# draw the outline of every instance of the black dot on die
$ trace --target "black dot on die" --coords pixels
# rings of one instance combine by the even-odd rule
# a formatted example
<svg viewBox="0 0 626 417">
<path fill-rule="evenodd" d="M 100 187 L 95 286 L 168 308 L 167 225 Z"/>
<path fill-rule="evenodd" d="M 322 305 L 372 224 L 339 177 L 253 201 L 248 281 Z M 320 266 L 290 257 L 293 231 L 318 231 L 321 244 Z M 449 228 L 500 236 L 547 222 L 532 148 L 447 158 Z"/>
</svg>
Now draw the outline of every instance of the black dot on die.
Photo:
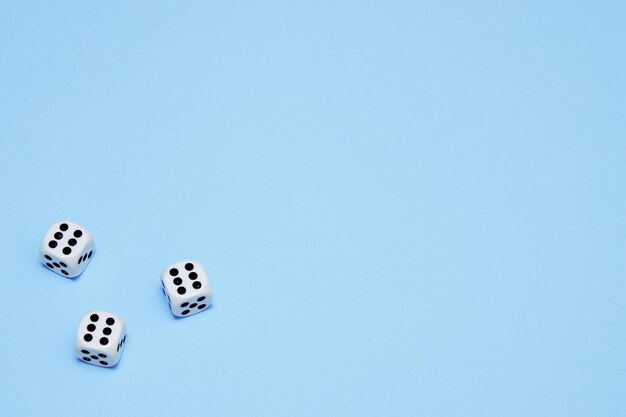
<svg viewBox="0 0 626 417">
<path fill-rule="evenodd" d="M 62 273 L 67 276 L 68 274 L 69 273 L 65 270 L 61 270 Z"/>
<path fill-rule="evenodd" d="M 60 267 L 60 265 L 58 263 L 54 262 L 53 261 L 53 265 L 56 267 Z"/>
<path fill-rule="evenodd" d="M 68 244 L 71 246 L 75 246 L 77 242 L 77 240 L 73 238 L 72 238 L 68 240 Z"/>
<path fill-rule="evenodd" d="M 182 283 L 182 279 L 179 277 L 178 277 L 174 279 L 173 282 L 176 285 L 181 285 Z"/>
<path fill-rule="evenodd" d="M 194 265 L 191 263 L 186 263 L 185 265 L 185 269 L 188 271 L 190 271 L 194 269 Z"/>
<path fill-rule="evenodd" d="M 63 267 L 68 267 L 66 266 L 68 265 L 63 262 L 59 262 L 59 264 Z"/>
<path fill-rule="evenodd" d="M 55 268 L 53 267 L 55 266 L 50 263 L 46 263 L 46 266 L 50 268 Z"/>
<path fill-rule="evenodd" d="M 59 232 L 57 232 L 54 234 L 54 238 L 58 240 L 62 239 L 63 237 L 63 233 Z"/>
<path fill-rule="evenodd" d="M 76 230 L 77 231 L 74 231 L 73 235 L 75 236 L 73 237 L 80 238 L 82 236 L 83 232 L 80 230 Z"/>
<path fill-rule="evenodd" d="M 194 289 L 198 289 L 201 288 L 202 284 L 200 282 L 196 281 L 192 283 L 192 285 Z"/>
<path fill-rule="evenodd" d="M 198 309 L 201 310 L 205 308 L 206 306 L 206 304 L 202 304 L 198 306 Z"/>
<path fill-rule="evenodd" d="M 206 297 L 204 296 L 202 296 L 198 298 L 197 301 L 198 303 L 204 301 Z"/>
<path fill-rule="evenodd" d="M 52 260 L 52 258 L 48 255 L 44 255 L 44 257 L 48 260 Z"/>
<path fill-rule="evenodd" d="M 100 364 L 105 365 L 105 366 L 108 365 L 108 362 L 104 361 L 100 361 Z"/>
<path fill-rule="evenodd" d="M 91 358 L 97 360 L 99 359 L 98 356 L 94 355 L 91 355 Z"/>
<path fill-rule="evenodd" d="M 185 302 L 181 304 L 181 308 L 187 307 L 189 304 L 189 302 Z"/>
<path fill-rule="evenodd" d="M 84 334 L 84 340 L 88 342 L 90 342 L 93 338 L 94 337 L 90 334 L 86 334 L 85 336 Z"/>
<path fill-rule="evenodd" d="M 78 262 L 79 265 L 82 261 L 82 257 L 79 257 Z"/>
<path fill-rule="evenodd" d="M 189 312 L 189 310 L 185 310 L 180 313 L 183 315 L 187 315 Z"/>
<path fill-rule="evenodd" d="M 87 330 L 91 332 L 95 331 L 96 327 L 93 323 L 92 323 L 87 326 Z"/>
<path fill-rule="evenodd" d="M 107 356 L 106 354 L 102 353 L 101 353 L 97 355 L 101 358 L 106 358 Z"/>
<path fill-rule="evenodd" d="M 90 251 L 88 255 L 89 260 L 92 256 L 93 251 Z"/>
<path fill-rule="evenodd" d="M 110 317 L 108 319 L 107 317 L 106 323 L 107 325 L 112 326 L 115 322 L 114 318 Z"/>
<path fill-rule="evenodd" d="M 88 357 L 84 357 L 81 359 L 87 362 L 89 362 L 92 360 Z"/>
<path fill-rule="evenodd" d="M 188 307 L 193 308 L 195 308 L 197 305 L 197 303 L 193 303 Z"/>
<path fill-rule="evenodd" d="M 196 272 L 190 272 L 192 273 L 188 273 L 190 274 L 188 275 L 191 280 L 193 280 L 197 279 L 198 275 Z"/>
<path fill-rule="evenodd" d="M 177 292 L 181 295 L 185 294 L 186 292 L 186 291 L 185 287 L 181 287 L 183 286 L 177 288 Z"/>
<path fill-rule="evenodd" d="M 51 248 L 56 248 L 58 244 L 56 241 L 52 240 L 50 242 L 49 240 L 48 246 Z"/>
<path fill-rule="evenodd" d="M 94 322 L 97 322 L 99 320 L 99 316 L 97 314 L 93 314 L 90 316 L 90 320 Z"/>
<path fill-rule="evenodd" d="M 88 355 L 91 353 L 87 350 L 81 350 L 82 353 Z"/>
<path fill-rule="evenodd" d="M 106 326 L 103 330 L 103 333 L 108 336 L 109 335 L 110 335 L 112 331 L 111 328 L 107 327 Z"/>
<path fill-rule="evenodd" d="M 178 270 L 175 268 L 173 268 L 169 270 L 169 274 L 172 276 L 174 276 L 178 275 Z"/>
<path fill-rule="evenodd" d="M 66 223 L 62 223 L 59 227 L 61 231 L 67 231 L 68 229 L 68 225 Z"/>
<path fill-rule="evenodd" d="M 107 345 L 109 341 L 108 338 L 104 337 L 103 336 L 100 340 L 100 344 L 103 345 Z"/>
<path fill-rule="evenodd" d="M 71 252 L 72 251 L 70 247 L 65 247 L 63 248 L 63 252 L 65 255 L 69 255 Z"/>
</svg>

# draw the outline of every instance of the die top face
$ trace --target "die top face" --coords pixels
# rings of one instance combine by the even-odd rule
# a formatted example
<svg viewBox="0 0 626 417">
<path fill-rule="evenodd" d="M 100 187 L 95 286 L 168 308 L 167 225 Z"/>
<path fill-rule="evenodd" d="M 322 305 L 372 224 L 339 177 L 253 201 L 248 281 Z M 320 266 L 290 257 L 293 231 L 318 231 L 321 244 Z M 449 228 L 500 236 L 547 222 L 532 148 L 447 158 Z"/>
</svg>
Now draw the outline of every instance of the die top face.
<svg viewBox="0 0 626 417">
<path fill-rule="evenodd" d="M 175 263 L 166 268 L 162 274 L 162 281 L 167 291 L 173 295 L 186 296 L 188 295 L 192 297 L 196 294 L 210 292 L 211 291 L 205 271 L 199 262 L 190 260 Z"/>
<path fill-rule="evenodd" d="M 84 350 L 96 355 L 103 354 L 107 357 L 114 358 L 117 356 L 123 346 L 126 332 L 126 325 L 123 319 L 114 314 L 102 311 L 94 311 L 86 313 L 81 320 L 77 330 L 76 339 L 76 347 L 81 353 L 76 352 L 79 357 Z M 116 359 L 112 364 L 117 363 Z"/>
<path fill-rule="evenodd" d="M 171 265 L 164 270 L 161 277 L 163 287 L 165 291 L 173 313 L 178 316 L 183 316 L 192 315 L 205 309 L 211 304 L 212 300 L 211 288 L 204 270 L 202 266 L 199 262 L 191 260 L 185 260 Z"/>
<path fill-rule="evenodd" d="M 84 261 L 82 252 L 88 247 L 93 244 L 93 237 L 85 228 L 71 221 L 65 220 L 53 224 L 48 230 L 44 237 L 41 245 L 40 252 L 62 260 L 78 259 L 79 253 L 81 261 Z M 89 251 L 85 254 L 89 257 Z"/>
</svg>

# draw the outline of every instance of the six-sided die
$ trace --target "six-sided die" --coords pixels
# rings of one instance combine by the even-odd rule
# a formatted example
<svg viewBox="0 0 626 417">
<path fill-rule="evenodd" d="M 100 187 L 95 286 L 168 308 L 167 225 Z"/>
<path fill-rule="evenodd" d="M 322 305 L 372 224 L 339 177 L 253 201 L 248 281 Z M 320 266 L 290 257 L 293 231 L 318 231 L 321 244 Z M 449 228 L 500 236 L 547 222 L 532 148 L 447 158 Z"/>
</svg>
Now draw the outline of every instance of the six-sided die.
<svg viewBox="0 0 626 417">
<path fill-rule="evenodd" d="M 126 340 L 126 325 L 123 319 L 114 314 L 102 311 L 92 311 L 85 314 L 81 320 L 77 330 L 75 342 L 75 352 L 77 357 L 84 362 L 103 367 L 111 367 L 116 365 L 119 361 L 123 352 Z"/>
<path fill-rule="evenodd" d="M 71 221 L 66 220 L 57 222 L 50 227 L 46 233 L 41 244 L 39 253 L 41 262 L 49 269 L 60 275 L 67 277 L 75 277 L 81 274 L 85 269 L 89 263 L 93 254 L 94 246 L 94 240 L 91 234 L 83 227 Z"/>
<path fill-rule="evenodd" d="M 172 314 L 179 317 L 185 317 L 193 315 L 205 310 L 212 304 L 212 291 L 205 272 L 202 266 L 198 261 L 187 260 L 175 263 L 166 268 L 163 272 L 161 278 L 163 291 L 168 301 Z"/>
</svg>

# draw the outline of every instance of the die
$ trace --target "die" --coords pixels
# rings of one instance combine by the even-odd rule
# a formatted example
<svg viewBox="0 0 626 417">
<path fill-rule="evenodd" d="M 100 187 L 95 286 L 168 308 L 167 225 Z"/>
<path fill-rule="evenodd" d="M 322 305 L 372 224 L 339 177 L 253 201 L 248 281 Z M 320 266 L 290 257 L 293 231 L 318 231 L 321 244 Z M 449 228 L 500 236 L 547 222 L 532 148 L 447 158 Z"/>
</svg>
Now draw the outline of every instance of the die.
<svg viewBox="0 0 626 417">
<path fill-rule="evenodd" d="M 71 278 L 80 275 L 85 269 L 89 263 L 93 254 L 94 246 L 94 240 L 91 234 L 83 227 L 71 221 L 66 220 L 57 222 L 50 227 L 44 237 L 40 247 L 40 260 L 46 267 L 60 275 Z"/>
<path fill-rule="evenodd" d="M 77 357 L 83 362 L 103 367 L 113 367 L 118 363 L 124 350 L 126 335 L 126 324 L 120 317 L 114 314 L 102 311 L 92 311 L 85 314 L 82 318 L 77 330 L 75 342 L 75 352 Z"/>
<path fill-rule="evenodd" d="M 185 317 L 193 315 L 205 310 L 212 302 L 212 291 L 203 267 L 198 261 L 187 260 L 175 263 L 166 268 L 163 272 L 161 278 L 163 291 L 168 301 L 172 314 L 179 317 Z"/>
</svg>

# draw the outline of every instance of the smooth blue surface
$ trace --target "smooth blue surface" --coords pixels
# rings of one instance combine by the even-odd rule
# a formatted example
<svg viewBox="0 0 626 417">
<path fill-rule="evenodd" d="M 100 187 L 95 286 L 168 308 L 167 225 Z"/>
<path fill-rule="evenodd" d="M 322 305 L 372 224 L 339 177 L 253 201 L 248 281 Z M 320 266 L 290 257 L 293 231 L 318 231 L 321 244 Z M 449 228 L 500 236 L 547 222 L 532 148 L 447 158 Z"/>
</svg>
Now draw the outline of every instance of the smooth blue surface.
<svg viewBox="0 0 626 417">
<path fill-rule="evenodd" d="M 0 187 L 1 203 L 0 415 L 110 416 L 127 414 L 161 416 L 618 416 L 626 412 L 626 194 L 626 7 L 623 2 L 367 2 L 269 2 L 14 2 L 0 3 Z M 37 262 L 38 244 L 49 225 L 63 217 L 75 220 L 93 232 L 98 252 L 85 273 L 75 282 L 50 273 Z M 114 371 L 84 365 L 73 358 L 72 343 L 81 315 L 91 309 L 105 309 L 125 317 L 129 331 L 126 353 Z M 214 307 L 205 314 L 174 320 L 160 291 L 159 274 L 170 263 L 186 257 L 202 260 L 214 287 Z"/>
</svg>

